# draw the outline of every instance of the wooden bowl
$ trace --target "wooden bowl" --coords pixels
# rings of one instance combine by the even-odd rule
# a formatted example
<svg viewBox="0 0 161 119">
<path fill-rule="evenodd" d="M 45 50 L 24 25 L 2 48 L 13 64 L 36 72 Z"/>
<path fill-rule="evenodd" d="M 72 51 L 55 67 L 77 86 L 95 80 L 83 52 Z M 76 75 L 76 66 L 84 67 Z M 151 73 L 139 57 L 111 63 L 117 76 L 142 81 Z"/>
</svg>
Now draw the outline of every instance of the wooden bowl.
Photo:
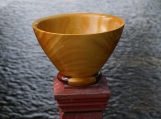
<svg viewBox="0 0 161 119">
<path fill-rule="evenodd" d="M 119 40 L 123 30 L 124 22 L 121 18 L 114 16 L 106 14 L 90 13 L 71 13 L 73 14 L 68 14 L 56 15 L 43 18 L 37 20 L 33 22 L 32 26 L 39 43 L 46 54 L 51 61 L 63 76 L 72 77 L 72 82 L 69 81 L 69 85 L 78 86 L 83 86 L 93 84 L 97 80 L 93 79 L 93 75 L 97 74 L 102 67 L 108 59 L 114 50 Z"/>
</svg>

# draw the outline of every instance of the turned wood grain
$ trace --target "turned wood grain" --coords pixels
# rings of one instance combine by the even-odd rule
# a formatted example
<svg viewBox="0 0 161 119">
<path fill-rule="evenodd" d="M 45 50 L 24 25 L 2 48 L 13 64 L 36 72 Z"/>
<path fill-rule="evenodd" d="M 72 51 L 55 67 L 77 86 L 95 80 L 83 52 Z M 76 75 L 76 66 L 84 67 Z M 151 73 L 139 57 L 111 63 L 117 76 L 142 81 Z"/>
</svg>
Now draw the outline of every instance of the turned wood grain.
<svg viewBox="0 0 161 119">
<path fill-rule="evenodd" d="M 76 78 L 90 77 L 98 72 L 109 58 L 116 46 L 119 40 L 123 30 L 124 25 L 124 21 L 120 18 L 115 16 L 105 14 L 87 13 L 76 13 L 72 14 L 57 15 L 43 18 L 35 21 L 32 25 L 36 36 L 42 48 L 48 57 L 58 70 L 64 75 Z"/>
</svg>

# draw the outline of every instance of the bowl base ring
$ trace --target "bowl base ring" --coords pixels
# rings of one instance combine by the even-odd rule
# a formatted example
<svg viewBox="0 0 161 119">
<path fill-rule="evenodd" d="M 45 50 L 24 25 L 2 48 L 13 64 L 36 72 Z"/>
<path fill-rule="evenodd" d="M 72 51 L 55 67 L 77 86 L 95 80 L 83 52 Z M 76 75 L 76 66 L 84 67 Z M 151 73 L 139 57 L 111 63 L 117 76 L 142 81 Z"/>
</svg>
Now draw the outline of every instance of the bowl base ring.
<svg viewBox="0 0 161 119">
<path fill-rule="evenodd" d="M 90 77 L 78 78 L 75 78 L 75 80 L 73 80 L 74 78 L 66 76 L 59 72 L 57 76 L 58 80 L 64 83 L 65 84 L 72 86 L 77 86 L 78 87 L 92 85 L 98 83 L 102 76 L 102 73 L 99 71 L 98 73 Z M 75 81 L 73 82 L 71 84 L 71 81 Z M 77 80 L 79 79 L 80 81 Z"/>
</svg>

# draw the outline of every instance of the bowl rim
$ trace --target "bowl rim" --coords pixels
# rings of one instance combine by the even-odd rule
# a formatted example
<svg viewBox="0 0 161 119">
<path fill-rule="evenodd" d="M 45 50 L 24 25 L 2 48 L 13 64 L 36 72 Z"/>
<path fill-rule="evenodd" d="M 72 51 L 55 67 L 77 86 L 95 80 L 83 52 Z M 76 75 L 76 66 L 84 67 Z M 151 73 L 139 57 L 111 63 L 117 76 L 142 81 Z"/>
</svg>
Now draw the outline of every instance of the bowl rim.
<svg viewBox="0 0 161 119">
<path fill-rule="evenodd" d="M 92 35 L 101 34 L 109 32 L 114 31 L 123 27 L 124 27 L 125 23 L 125 21 L 120 17 L 114 15 L 108 14 L 99 13 L 91 12 L 76 12 L 72 13 L 61 14 L 57 14 L 49 16 L 48 16 L 41 18 L 40 18 L 36 20 L 32 23 L 32 28 L 38 30 L 40 32 L 44 32 L 50 34 L 65 35 L 80 36 L 88 35 Z M 112 17 L 120 20 L 121 22 L 122 20 L 122 25 L 121 23 L 120 27 L 107 31 L 94 33 L 84 34 L 68 34 L 68 33 L 66 34 L 62 33 L 50 32 L 39 29 L 37 26 L 41 21 L 52 18 L 52 17 L 56 17 L 70 15 L 77 15 L 80 14 L 84 14 L 95 15 L 105 17 L 105 16 L 110 17 Z"/>
</svg>

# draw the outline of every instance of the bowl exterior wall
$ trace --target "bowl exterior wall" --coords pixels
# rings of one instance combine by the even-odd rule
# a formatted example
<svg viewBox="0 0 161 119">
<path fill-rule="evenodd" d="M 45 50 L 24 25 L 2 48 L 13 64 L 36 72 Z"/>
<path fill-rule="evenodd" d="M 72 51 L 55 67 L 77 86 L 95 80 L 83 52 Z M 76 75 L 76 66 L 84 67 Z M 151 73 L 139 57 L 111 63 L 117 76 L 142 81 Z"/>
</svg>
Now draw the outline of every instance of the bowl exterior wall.
<svg viewBox="0 0 161 119">
<path fill-rule="evenodd" d="M 69 35 L 53 33 L 46 32 L 33 28 L 36 36 L 42 48 L 47 56 L 59 71 L 63 74 L 67 76 L 74 77 L 86 77 L 91 76 L 97 73 L 102 67 L 108 59 L 114 50 L 119 40 L 123 30 L 123 26 L 120 28 L 112 31 L 101 33 L 96 34 L 76 35 L 73 34 Z"/>
</svg>

